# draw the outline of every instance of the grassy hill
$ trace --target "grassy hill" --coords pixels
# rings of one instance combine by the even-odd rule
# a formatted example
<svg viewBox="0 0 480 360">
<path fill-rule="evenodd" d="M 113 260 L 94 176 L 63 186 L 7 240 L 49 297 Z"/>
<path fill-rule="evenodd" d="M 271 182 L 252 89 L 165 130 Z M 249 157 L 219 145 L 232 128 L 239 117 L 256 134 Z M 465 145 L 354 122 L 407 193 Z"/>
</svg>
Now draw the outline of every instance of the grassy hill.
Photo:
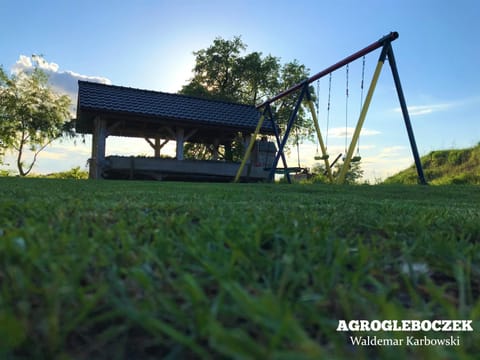
<svg viewBox="0 0 480 360">
<path fill-rule="evenodd" d="M 431 184 L 436 185 L 459 184 L 471 184 L 480 185 L 480 143 L 473 148 L 462 149 L 433 151 L 421 159 L 423 166 L 426 179 Z M 417 184 L 417 174 L 414 164 L 411 167 L 398 173 L 386 179 L 385 183 L 391 184 L 395 183 L 400 184 Z"/>
</svg>

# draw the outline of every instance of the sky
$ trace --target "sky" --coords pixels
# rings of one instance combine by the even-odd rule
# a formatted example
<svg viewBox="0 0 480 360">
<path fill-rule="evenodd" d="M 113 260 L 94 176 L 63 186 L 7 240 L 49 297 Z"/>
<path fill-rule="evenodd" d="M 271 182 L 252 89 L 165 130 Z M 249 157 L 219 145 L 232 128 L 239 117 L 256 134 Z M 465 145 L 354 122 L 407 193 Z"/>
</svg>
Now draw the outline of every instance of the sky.
<svg viewBox="0 0 480 360">
<path fill-rule="evenodd" d="M 239 35 L 248 46 L 247 52 L 257 51 L 279 57 L 282 63 L 297 60 L 308 67 L 312 75 L 394 31 L 401 35 L 392 44 L 420 155 L 424 155 L 433 150 L 472 147 L 480 142 L 480 71 L 480 47 L 477 42 L 480 35 L 480 0 L 362 0 L 340 0 L 334 1 L 312 0 L 293 1 L 281 0 L 141 0 L 134 1 L 93 0 L 0 0 L 0 65 L 10 73 L 30 68 L 32 54 L 41 54 L 46 61 L 42 66 L 49 75 L 51 84 L 57 91 L 68 93 L 76 104 L 77 81 L 81 79 L 123 86 L 176 93 L 191 77 L 195 59 L 192 52 L 208 47 L 217 36 L 228 40 Z M 382 180 L 414 163 L 390 70 L 387 62 L 379 79 L 360 139 L 359 151 L 366 180 Z M 345 100 L 346 76 L 345 67 L 332 74 L 331 107 L 327 132 L 327 118 L 328 77 L 319 80 L 319 120 L 331 157 L 344 152 L 360 111 L 361 60 L 349 65 L 349 99 Z M 72 141 L 56 141 L 42 152 L 33 171 L 40 174 L 68 170 L 77 166 L 85 169 L 91 146 L 90 136 Z M 107 154 L 128 155 L 149 154 L 153 151 L 144 140 L 132 140 L 124 138 L 107 138 Z M 299 149 L 301 166 L 313 166 L 317 147 L 315 143 L 304 142 Z M 369 85 L 379 54 L 378 50 L 366 57 L 365 86 Z M 289 165 L 297 166 L 297 151 L 289 154 Z M 15 169 L 13 155 L 8 155 L 6 168 Z"/>
</svg>

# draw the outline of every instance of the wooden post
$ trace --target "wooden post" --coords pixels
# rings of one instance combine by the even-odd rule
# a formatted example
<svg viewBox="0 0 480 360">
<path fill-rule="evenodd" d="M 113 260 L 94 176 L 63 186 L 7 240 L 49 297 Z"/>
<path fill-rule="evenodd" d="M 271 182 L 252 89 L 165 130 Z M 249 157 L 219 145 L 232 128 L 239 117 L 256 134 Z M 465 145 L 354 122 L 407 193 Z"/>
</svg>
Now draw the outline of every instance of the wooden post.
<svg viewBox="0 0 480 360">
<path fill-rule="evenodd" d="M 161 149 L 167 144 L 169 140 L 167 139 L 166 139 L 162 142 L 161 143 L 161 139 L 158 135 L 157 137 L 156 135 L 154 143 L 149 138 L 145 138 L 145 139 L 150 146 L 154 149 L 154 157 L 159 158 Z"/>
<path fill-rule="evenodd" d="M 213 160 L 218 160 L 219 158 L 219 151 L 218 153 L 219 147 L 219 139 L 217 138 L 215 138 L 213 144 Z"/>
<path fill-rule="evenodd" d="M 155 139 L 154 155 L 156 158 L 160 158 L 160 152 L 161 146 L 160 137 L 156 136 Z"/>
<path fill-rule="evenodd" d="M 94 120 L 94 129 L 92 137 L 92 156 L 90 160 L 90 164 L 89 179 L 102 179 L 103 166 L 105 162 L 105 153 L 107 132 L 106 121 L 97 116 Z"/>
<path fill-rule="evenodd" d="M 225 160 L 228 161 L 233 161 L 233 153 L 232 142 L 228 141 L 230 142 L 225 143 Z"/>
<path fill-rule="evenodd" d="M 176 131 L 176 159 L 179 160 L 184 160 L 184 153 L 183 155 L 184 147 L 184 134 L 185 136 L 184 129 L 182 128 L 177 128 Z"/>
</svg>

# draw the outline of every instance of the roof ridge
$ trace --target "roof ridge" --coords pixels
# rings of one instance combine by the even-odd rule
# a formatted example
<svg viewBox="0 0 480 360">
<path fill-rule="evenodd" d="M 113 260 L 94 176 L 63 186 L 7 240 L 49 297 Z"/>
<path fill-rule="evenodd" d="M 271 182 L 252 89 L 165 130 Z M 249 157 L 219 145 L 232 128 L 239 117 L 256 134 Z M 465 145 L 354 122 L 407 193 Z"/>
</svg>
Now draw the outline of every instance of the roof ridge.
<svg viewBox="0 0 480 360">
<path fill-rule="evenodd" d="M 98 86 L 113 87 L 123 89 L 139 91 L 158 94 L 164 94 L 162 95 L 181 97 L 210 102 L 219 103 L 242 106 L 252 108 L 256 108 L 256 105 L 251 105 L 235 102 L 231 102 L 223 100 L 209 99 L 182 94 L 159 91 L 154 90 L 137 88 L 126 86 L 107 84 L 102 83 L 83 80 L 78 80 L 78 83 L 85 83 L 91 85 Z"/>
</svg>

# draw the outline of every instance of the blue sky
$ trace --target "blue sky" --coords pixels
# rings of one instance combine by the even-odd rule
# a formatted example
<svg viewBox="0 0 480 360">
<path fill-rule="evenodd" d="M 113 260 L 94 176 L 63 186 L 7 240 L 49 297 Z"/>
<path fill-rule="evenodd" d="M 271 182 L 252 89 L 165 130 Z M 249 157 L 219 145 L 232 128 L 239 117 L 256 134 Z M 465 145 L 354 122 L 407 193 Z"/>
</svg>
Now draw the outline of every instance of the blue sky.
<svg viewBox="0 0 480 360">
<path fill-rule="evenodd" d="M 188 0 L 90 1 L 51 1 L 2 0 L 0 9 L 3 16 L 0 25 L 0 64 L 7 70 L 21 69 L 29 65 L 24 55 L 42 54 L 48 63 L 44 65 L 51 75 L 52 85 L 75 96 L 77 78 L 90 79 L 125 86 L 172 92 L 178 91 L 190 77 L 194 61 L 193 51 L 208 47 L 217 36 L 229 39 L 239 34 L 250 50 L 280 57 L 283 63 L 295 59 L 309 67 L 313 75 L 348 55 L 368 45 L 391 31 L 398 31 L 401 37 L 392 43 L 411 116 L 420 153 L 425 154 L 436 149 L 470 147 L 480 142 L 480 73 L 477 68 L 480 63 L 479 36 L 480 2 L 473 0 L 413 0 L 265 1 Z M 360 150 L 368 178 L 383 178 L 413 163 L 388 64 L 383 71 L 369 111 L 360 143 Z M 42 153 L 34 172 L 43 173 L 69 169 L 74 166 L 84 167 L 90 151 L 90 137 L 84 143 L 57 142 Z M 334 154 L 343 152 L 345 125 L 345 70 L 341 69 L 333 74 L 332 108 L 330 118 L 329 151 Z M 359 81 L 361 65 L 358 61 L 350 66 L 349 128 L 355 126 L 359 108 Z M 107 153 L 126 154 L 150 153 L 148 145 L 118 138 L 107 140 Z M 326 90 L 327 78 L 320 81 L 320 114 L 321 126 L 325 133 Z M 311 165 L 316 145 L 306 143 L 300 148 L 302 165 Z M 377 52 L 367 57 L 366 80 L 368 84 L 378 56 Z"/>
</svg>

